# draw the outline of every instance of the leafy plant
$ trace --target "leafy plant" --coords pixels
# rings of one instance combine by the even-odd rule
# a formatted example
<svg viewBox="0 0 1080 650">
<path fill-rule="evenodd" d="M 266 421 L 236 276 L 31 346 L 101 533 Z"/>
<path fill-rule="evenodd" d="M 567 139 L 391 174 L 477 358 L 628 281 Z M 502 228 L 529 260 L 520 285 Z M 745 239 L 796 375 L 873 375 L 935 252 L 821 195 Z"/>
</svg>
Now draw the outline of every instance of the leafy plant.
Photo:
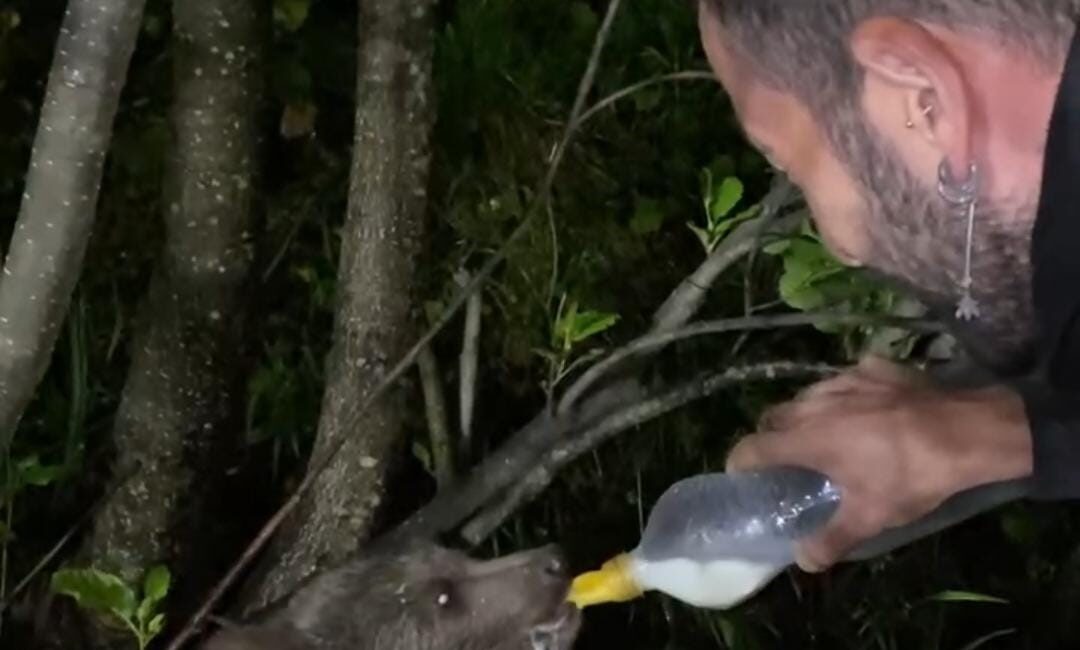
<svg viewBox="0 0 1080 650">
<path fill-rule="evenodd" d="M 761 207 L 756 204 L 734 215 L 730 214 L 743 198 L 744 190 L 743 184 L 737 177 L 727 176 L 719 184 L 715 183 L 712 169 L 707 168 L 702 173 L 702 192 L 706 223 L 705 229 L 690 223 L 686 224 L 700 241 L 706 253 L 710 253 L 716 246 L 733 228 L 757 215 Z"/>
<path fill-rule="evenodd" d="M 565 293 L 561 299 L 552 329 L 550 349 L 536 351 L 548 361 L 548 376 L 547 387 L 549 391 L 576 366 L 595 357 L 598 351 L 581 357 L 572 363 L 570 362 L 579 344 L 609 329 L 618 322 L 620 316 L 616 314 L 590 310 L 580 311 L 577 300 L 572 300 L 567 304 Z"/>
<path fill-rule="evenodd" d="M 101 616 L 108 622 L 117 622 L 128 628 L 141 650 L 164 629 L 165 615 L 156 610 L 167 594 L 170 586 L 170 573 L 166 567 L 159 565 L 147 571 L 142 588 L 142 598 L 138 599 L 135 590 L 119 577 L 93 568 L 77 569 L 62 569 L 53 574 L 50 586 L 55 593 L 73 597 L 78 605 Z"/>
<path fill-rule="evenodd" d="M 619 315 L 595 311 L 579 311 L 578 304 L 575 300 L 571 302 L 565 313 L 561 313 L 556 322 L 554 328 L 555 344 L 562 353 L 569 353 L 575 345 L 605 331 L 614 325 L 619 319 Z"/>
<path fill-rule="evenodd" d="M 791 308 L 802 311 L 828 309 L 850 313 L 890 315 L 899 315 L 909 304 L 888 288 L 868 278 L 858 270 L 844 266 L 831 255 L 809 222 L 805 222 L 799 232 L 795 236 L 765 245 L 762 250 L 765 254 L 782 260 L 782 272 L 778 281 L 778 292 L 780 300 Z M 829 324 L 820 324 L 815 326 L 820 331 L 839 335 L 849 357 L 856 356 L 872 340 L 880 340 L 879 345 L 889 347 L 897 357 L 907 357 L 917 340 L 917 336 L 906 332 L 871 326 L 852 327 Z"/>
</svg>

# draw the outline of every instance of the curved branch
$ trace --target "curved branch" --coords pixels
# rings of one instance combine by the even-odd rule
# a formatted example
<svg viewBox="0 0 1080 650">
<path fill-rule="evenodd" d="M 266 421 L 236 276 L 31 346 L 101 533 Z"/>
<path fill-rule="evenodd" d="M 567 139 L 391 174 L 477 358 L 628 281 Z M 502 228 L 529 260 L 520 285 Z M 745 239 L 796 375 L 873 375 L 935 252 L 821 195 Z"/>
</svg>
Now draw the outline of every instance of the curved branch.
<svg viewBox="0 0 1080 650">
<path fill-rule="evenodd" d="M 837 368 L 824 364 L 803 364 L 791 362 L 770 362 L 730 368 L 718 373 L 707 373 L 659 394 L 621 407 L 579 433 L 564 437 L 560 443 L 549 449 L 530 472 L 494 505 L 482 511 L 462 530 L 462 537 L 471 544 L 477 545 L 518 509 L 541 493 L 549 485 L 560 470 L 581 456 L 622 431 L 656 418 L 690 402 L 707 396 L 730 386 L 748 382 L 803 377 L 820 377 L 835 373 Z"/>
<path fill-rule="evenodd" d="M 849 326 L 872 325 L 882 325 L 928 332 L 937 332 L 943 330 L 940 325 L 926 320 L 857 314 L 811 312 L 761 316 L 753 316 L 700 322 L 684 328 L 657 332 L 643 336 L 610 354 L 602 361 L 594 365 L 579 378 L 567 391 L 557 408 L 559 413 L 569 412 L 586 392 L 600 380 L 605 374 L 624 361 L 649 352 L 673 342 L 698 336 L 736 331 L 766 329 L 824 324 Z"/>
<path fill-rule="evenodd" d="M 660 75 L 636 83 L 621 89 L 603 98 L 583 113 L 579 121 L 584 123 L 602 110 L 612 105 L 618 101 L 650 86 L 662 83 L 676 81 L 693 81 L 704 80 L 716 82 L 716 77 L 709 71 L 681 71 L 674 73 Z"/>
</svg>

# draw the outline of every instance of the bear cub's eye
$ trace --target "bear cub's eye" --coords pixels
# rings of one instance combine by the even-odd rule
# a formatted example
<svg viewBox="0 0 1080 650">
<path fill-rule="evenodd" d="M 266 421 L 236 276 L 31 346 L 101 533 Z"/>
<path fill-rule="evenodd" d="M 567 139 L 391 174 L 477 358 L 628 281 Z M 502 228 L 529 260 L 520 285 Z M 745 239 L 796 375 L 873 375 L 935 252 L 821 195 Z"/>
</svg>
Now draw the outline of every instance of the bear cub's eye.
<svg viewBox="0 0 1080 650">
<path fill-rule="evenodd" d="M 434 605 L 439 609 L 446 610 L 458 605 L 458 595 L 455 590 L 453 582 L 448 579 L 440 579 L 432 582 L 429 586 L 429 593 Z"/>
</svg>

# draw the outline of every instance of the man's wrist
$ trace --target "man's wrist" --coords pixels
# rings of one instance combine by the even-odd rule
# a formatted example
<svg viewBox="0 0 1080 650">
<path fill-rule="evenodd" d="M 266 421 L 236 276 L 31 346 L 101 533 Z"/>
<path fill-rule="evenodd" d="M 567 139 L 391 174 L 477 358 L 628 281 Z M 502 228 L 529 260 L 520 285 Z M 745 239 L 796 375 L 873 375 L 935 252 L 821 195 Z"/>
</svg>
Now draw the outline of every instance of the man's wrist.
<svg viewBox="0 0 1080 650">
<path fill-rule="evenodd" d="M 1032 475 L 1034 466 L 1032 437 L 1023 397 L 1003 385 L 960 391 L 953 394 L 951 401 L 951 427 L 965 444 L 958 460 L 958 478 L 967 488 L 988 483 L 1025 478 Z"/>
</svg>

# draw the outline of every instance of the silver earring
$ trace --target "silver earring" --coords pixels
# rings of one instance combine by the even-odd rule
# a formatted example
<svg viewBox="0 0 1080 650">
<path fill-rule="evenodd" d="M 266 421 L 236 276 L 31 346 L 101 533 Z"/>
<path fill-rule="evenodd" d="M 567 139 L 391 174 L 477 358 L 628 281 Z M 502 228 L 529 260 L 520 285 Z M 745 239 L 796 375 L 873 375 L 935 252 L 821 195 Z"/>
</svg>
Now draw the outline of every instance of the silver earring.
<svg viewBox="0 0 1080 650">
<path fill-rule="evenodd" d="M 964 270 L 960 285 L 961 295 L 955 314 L 959 320 L 969 321 L 980 317 L 979 305 L 972 295 L 971 290 L 972 283 L 971 266 L 975 209 L 977 201 L 978 177 L 976 163 L 971 163 L 967 180 L 959 184 L 951 177 L 946 159 L 939 164 L 937 190 L 939 194 L 948 204 L 959 212 L 966 213 L 967 223 Z"/>
<path fill-rule="evenodd" d="M 922 109 L 921 114 L 923 117 L 927 117 L 931 113 L 933 109 L 933 105 L 928 105 Z M 910 119 L 908 119 L 905 125 L 909 130 L 915 126 L 914 122 Z"/>
</svg>

